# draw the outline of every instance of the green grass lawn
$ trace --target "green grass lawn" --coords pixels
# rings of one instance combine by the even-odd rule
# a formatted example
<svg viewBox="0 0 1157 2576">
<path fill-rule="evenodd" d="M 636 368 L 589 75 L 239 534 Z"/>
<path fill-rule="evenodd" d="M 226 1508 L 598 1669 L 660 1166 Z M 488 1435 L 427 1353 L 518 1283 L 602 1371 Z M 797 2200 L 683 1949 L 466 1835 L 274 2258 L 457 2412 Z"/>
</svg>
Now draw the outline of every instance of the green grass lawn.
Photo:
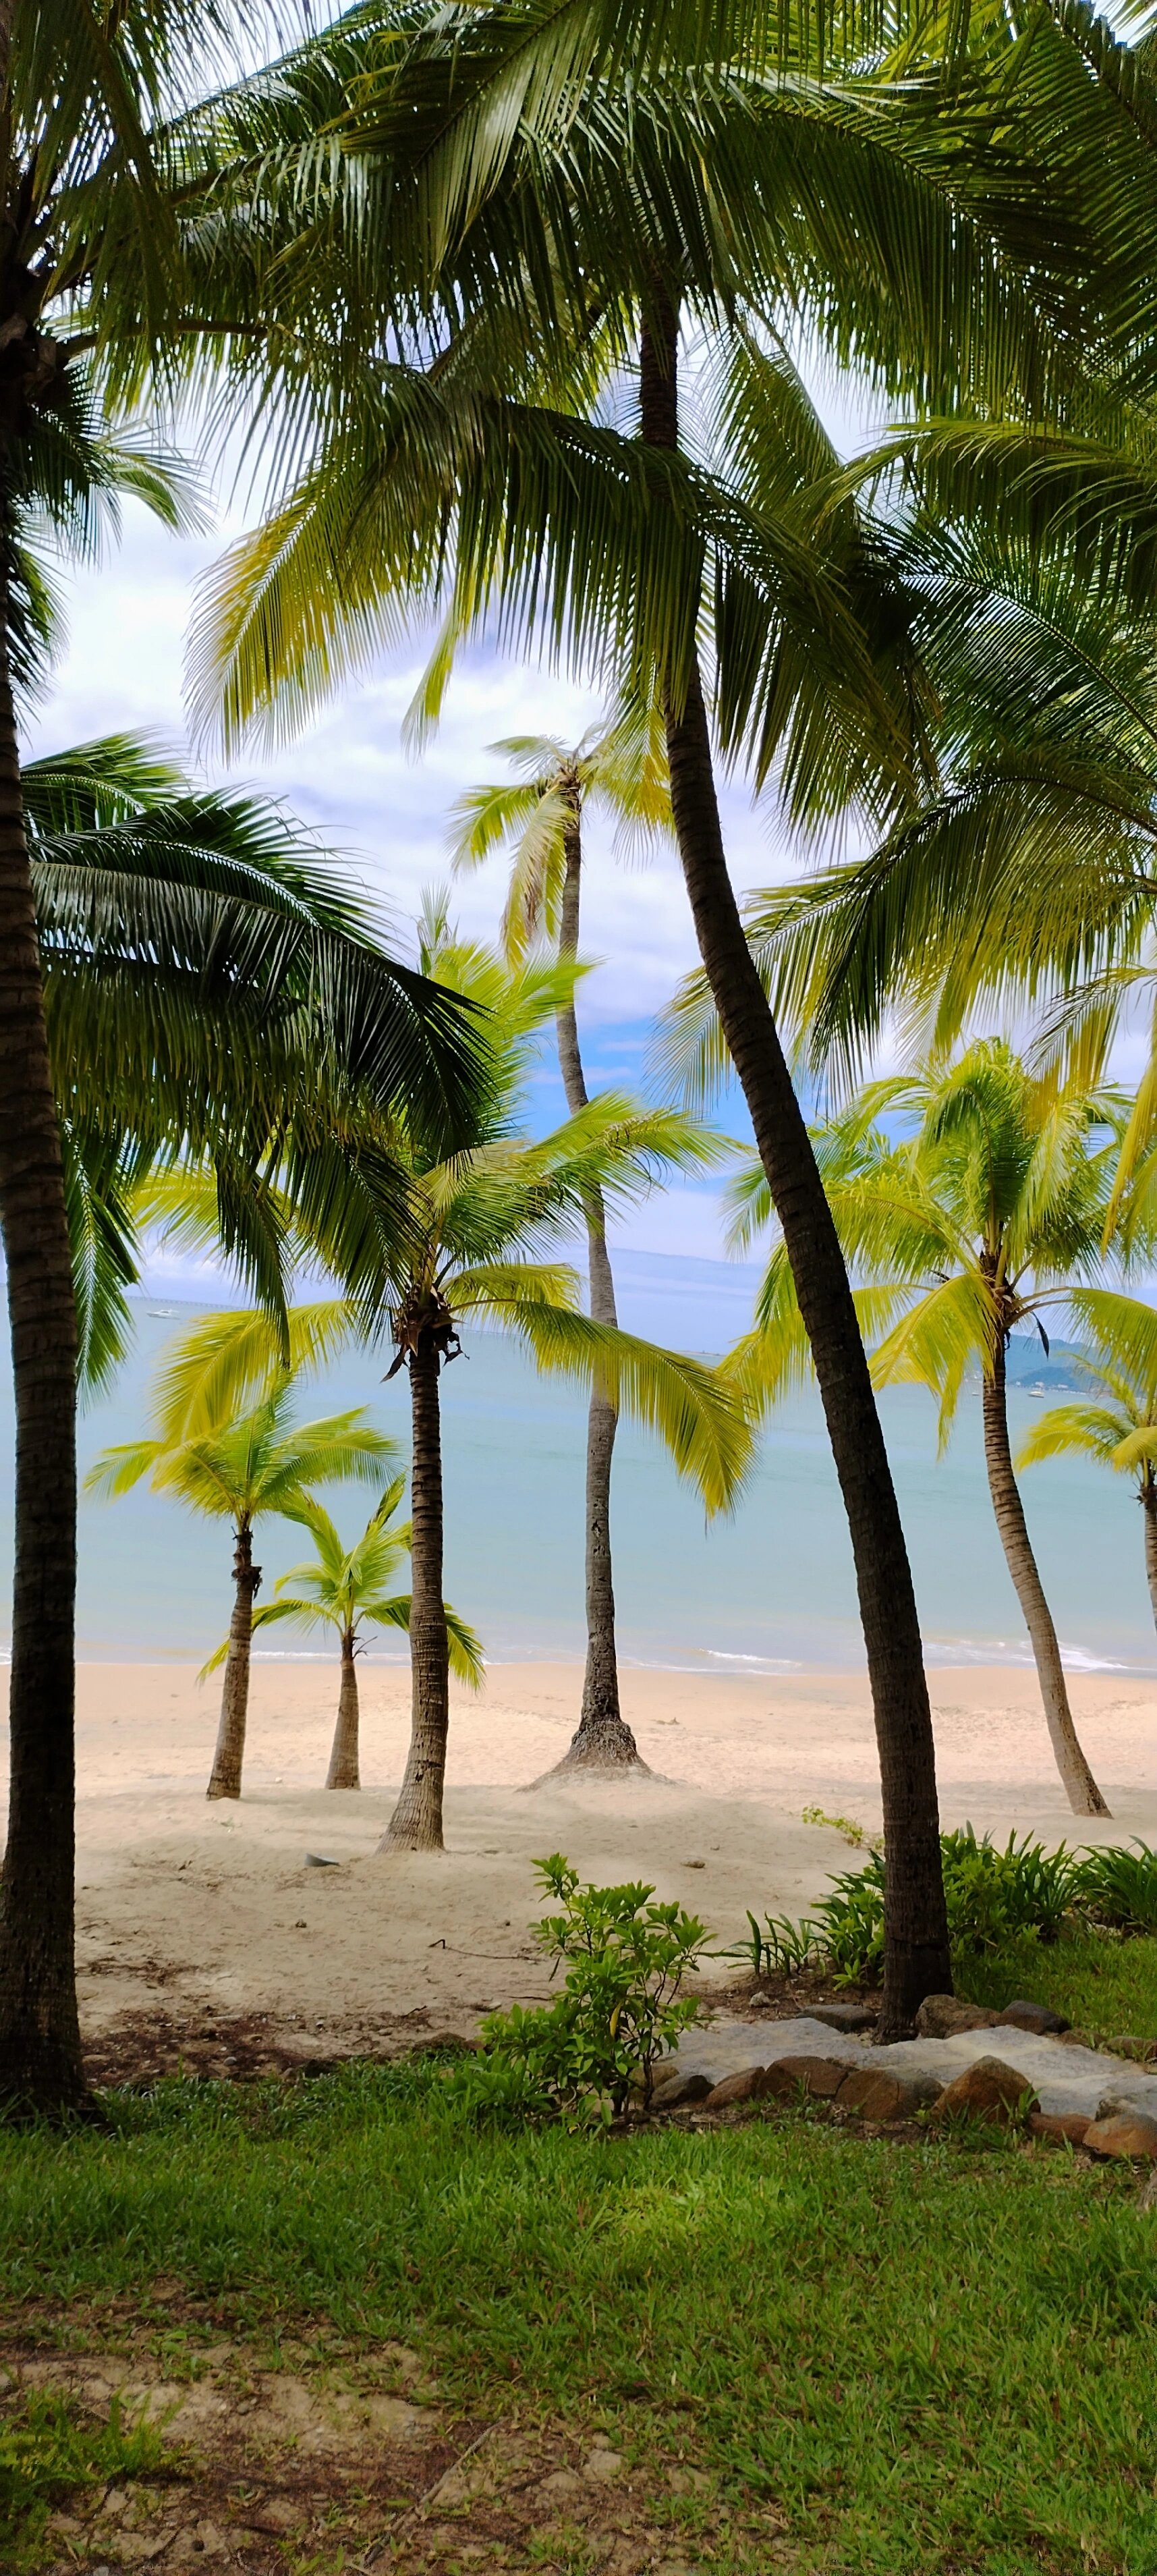
<svg viewBox="0 0 1157 2576">
<path fill-rule="evenodd" d="M 357 2352 L 395 2336 L 418 2349 L 443 2398 L 483 2415 L 507 2407 L 599 2431 L 644 2464 L 683 2458 L 739 2509 L 773 2507 L 789 2553 L 762 2563 L 885 2576 L 982 2569 L 991 2576 L 1157 2570 L 1157 2213 L 1143 2213 L 1131 2168 L 1082 2168 L 1065 2152 L 976 2143 L 867 2141 L 800 2113 L 706 2133 L 670 2130 L 604 2138 L 477 2127 L 444 2074 L 419 2064 L 348 2071 L 287 2091 L 166 2084 L 152 2098 L 114 2100 L 110 2130 L 0 2137 L 0 2277 L 8 2331 L 100 2338 L 115 2293 L 172 2345 L 171 2283 L 207 2304 L 188 2335 L 237 2332 L 272 2348 L 287 2334 Z M 717 2537 L 711 2569 L 759 2563 Z"/>
<path fill-rule="evenodd" d="M 1028 1935 L 995 1954 L 981 1954 L 957 1965 L 956 1989 L 971 2000 L 1001 2009 L 1016 1995 L 1028 1996 L 1063 2012 L 1074 2023 L 1103 2039 L 1125 2034 L 1157 2039 L 1157 1939 L 1146 1937 L 1118 1940 L 1092 1932 L 1068 1936 L 1048 1945 Z"/>
</svg>

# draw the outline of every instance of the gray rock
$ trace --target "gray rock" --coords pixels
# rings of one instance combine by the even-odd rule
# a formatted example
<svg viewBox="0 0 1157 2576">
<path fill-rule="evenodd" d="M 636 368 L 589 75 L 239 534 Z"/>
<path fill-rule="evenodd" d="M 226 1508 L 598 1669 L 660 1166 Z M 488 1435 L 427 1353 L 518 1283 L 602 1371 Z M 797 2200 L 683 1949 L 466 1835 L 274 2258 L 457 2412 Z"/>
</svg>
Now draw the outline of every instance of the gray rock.
<svg viewBox="0 0 1157 2576">
<path fill-rule="evenodd" d="M 758 2098 L 768 2091 L 767 2070 L 762 2066 L 752 2066 L 724 2077 L 705 2097 L 705 2108 L 720 2109 L 737 2102 Z"/>
<path fill-rule="evenodd" d="M 849 2003 L 822 2003 L 811 2005 L 809 2017 L 829 2029 L 850 2034 L 867 2031 L 875 2027 L 878 2016 L 876 2009 L 866 2005 Z"/>
<path fill-rule="evenodd" d="M 651 2106 L 654 2111 L 666 2111 L 705 2101 L 713 2088 L 711 2075 L 696 2068 L 676 2072 L 657 2083 L 652 2094 Z"/>
<path fill-rule="evenodd" d="M 931 2117 L 937 2120 L 966 2114 L 977 2118 L 1009 2124 L 1040 2109 L 1039 2101 L 1019 2069 L 994 2056 L 984 2054 L 951 2080 L 932 2107 Z"/>
<path fill-rule="evenodd" d="M 749 2016 L 720 2014 L 708 2025 L 687 2032 L 676 2060 L 665 2061 L 665 2072 L 677 2067 L 707 2076 L 711 2089 L 729 2075 L 749 2069 L 756 2054 L 772 2065 L 786 2058 L 812 2057 L 852 2068 L 886 2069 L 903 2081 L 932 2077 L 941 2089 L 977 2058 L 993 2051 L 998 2036 L 1000 2058 L 1018 2071 L 1026 2087 L 1035 2091 L 1045 2114 L 1100 2116 L 1107 2096 L 1157 2119 L 1157 2070 L 1095 2052 L 1074 2032 L 1042 2037 L 1011 2026 L 960 2031 L 945 2039 L 920 2038 L 881 2046 L 858 2035 L 835 2032 L 809 2015 L 790 2019 L 762 2019 L 757 2036 Z"/>
<path fill-rule="evenodd" d="M 919 2008 L 916 2018 L 916 2031 L 922 2038 L 943 2039 L 962 2033 L 994 2026 L 998 2017 L 992 2010 L 974 2005 L 952 1995 L 932 1995 L 925 1998 Z"/>
<path fill-rule="evenodd" d="M 1157 2161 L 1157 2120 L 1137 2110 L 1123 2110 L 1091 2123 L 1085 2134 L 1084 2144 L 1087 2150 L 1101 2157 Z"/>
<path fill-rule="evenodd" d="M 1027 1999 L 1015 1999 L 997 2015 L 997 2026 L 1015 2027 L 1042 2036 L 1062 2034 L 1072 2027 L 1067 2019 L 1043 2005 Z"/>
<path fill-rule="evenodd" d="M 800 2090 L 813 2097 L 834 2098 L 846 2076 L 846 2067 L 840 2060 L 808 2052 L 798 2055 L 786 2055 L 769 2064 L 765 2071 L 764 2084 L 767 2092 L 781 2098 L 793 2098 Z"/>
</svg>

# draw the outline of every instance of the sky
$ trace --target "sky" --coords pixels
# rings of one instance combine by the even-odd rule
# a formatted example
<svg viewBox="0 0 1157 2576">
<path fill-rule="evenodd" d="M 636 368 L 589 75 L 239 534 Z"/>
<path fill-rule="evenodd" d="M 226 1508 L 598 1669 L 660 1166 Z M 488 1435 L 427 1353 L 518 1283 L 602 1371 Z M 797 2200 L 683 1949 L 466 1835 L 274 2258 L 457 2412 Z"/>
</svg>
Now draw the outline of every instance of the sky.
<svg viewBox="0 0 1157 2576">
<path fill-rule="evenodd" d="M 575 742 L 601 712 L 598 697 L 557 670 L 475 649 L 454 673 L 439 731 L 417 759 L 402 744 L 403 723 L 430 641 L 415 634 L 412 646 L 384 654 L 371 677 L 351 685 L 294 742 L 199 774 L 259 786 L 284 799 L 375 895 L 401 954 L 412 954 L 413 920 L 427 886 L 447 880 L 451 810 L 464 790 L 508 773 L 490 746 L 506 735 L 545 733 Z M 70 574 L 68 637 L 51 694 L 29 726 L 28 752 L 48 751 L 124 728 L 149 732 L 189 761 L 182 682 L 185 641 L 198 580 L 244 522 L 222 515 L 212 534 L 175 538 L 131 500 L 125 506 L 122 536 L 98 564 Z M 592 966 L 579 991 L 580 1025 L 590 1085 L 643 1089 L 655 1019 L 698 957 L 676 857 L 668 850 L 645 865 L 621 864 L 612 853 L 610 831 L 591 818 L 586 829 L 582 950 Z M 658 1192 L 616 1221 L 619 1240 L 634 1253 L 717 1261 L 727 1254 L 719 1187 L 699 1184 Z M 768 802 L 757 811 L 741 782 L 721 780 L 721 800 L 730 868 L 738 891 L 783 880 L 803 863 Z M 838 448 L 849 454 L 885 426 L 849 382 L 815 370 L 812 387 Z M 506 875 L 501 858 L 454 884 L 453 913 L 468 936 L 496 936 Z M 557 1069 L 547 1058 L 538 1076 L 530 1114 L 541 1131 L 565 1113 Z M 1115 1049 L 1116 1078 L 1137 1081 L 1147 1047 L 1139 1026 Z M 734 1084 L 714 1113 L 725 1133 L 749 1142 L 751 1126 Z M 165 1259 L 163 1285 L 168 1293 L 197 1294 L 202 1270 Z"/>
<path fill-rule="evenodd" d="M 259 786 L 279 797 L 311 826 L 382 905 L 400 952 L 412 955 L 413 921 L 426 886 L 447 880 L 450 811 L 463 790 L 508 773 L 489 745 L 512 734 L 545 733 L 576 741 L 601 711 L 598 697 L 556 671 L 475 650 L 454 676 L 439 732 L 417 759 L 402 746 L 403 719 L 424 662 L 427 640 L 416 636 L 412 649 L 384 654 L 372 677 L 351 687 L 293 743 L 269 753 L 253 751 L 230 767 L 192 762 L 197 775 Z M 27 728 L 30 757 L 120 730 L 146 731 L 190 762 L 182 683 L 185 638 L 198 579 L 233 531 L 174 539 L 136 502 L 127 504 L 120 544 L 70 577 L 68 636 L 50 695 Z M 591 962 L 578 1001 L 590 1085 L 643 1090 L 654 1019 L 697 958 L 686 897 L 673 851 L 640 865 L 616 860 L 608 831 L 592 820 L 587 829 L 582 953 Z M 618 1220 L 619 1238 L 633 1251 L 711 1260 L 725 1256 L 718 1189 L 678 1186 L 653 1196 Z M 794 865 L 789 848 L 741 786 L 722 782 L 729 859 L 738 888 L 773 882 Z M 468 935 L 495 937 L 505 894 L 502 858 L 454 883 L 453 914 Z M 550 1061 L 543 1064 L 530 1114 L 543 1128 L 565 1113 L 560 1083 Z M 728 1134 L 751 1137 L 741 1099 L 733 1088 L 716 1113 Z M 166 1259 L 164 1285 L 175 1294 L 186 1272 Z M 200 1274 L 187 1266 L 188 1294 Z"/>
</svg>

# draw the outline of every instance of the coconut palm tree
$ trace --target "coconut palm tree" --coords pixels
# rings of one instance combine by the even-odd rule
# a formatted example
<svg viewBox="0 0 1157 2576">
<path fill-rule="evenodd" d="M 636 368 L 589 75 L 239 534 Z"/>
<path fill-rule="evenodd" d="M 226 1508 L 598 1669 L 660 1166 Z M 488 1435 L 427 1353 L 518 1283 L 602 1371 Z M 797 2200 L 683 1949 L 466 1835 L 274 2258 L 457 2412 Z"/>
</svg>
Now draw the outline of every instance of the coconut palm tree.
<svg viewBox="0 0 1157 2576">
<path fill-rule="evenodd" d="M 1009 264 L 995 259 L 983 183 L 958 194 L 946 161 L 908 159 L 880 98 L 833 101 L 790 32 L 791 84 L 763 80 L 761 46 L 771 23 L 745 15 L 725 81 L 677 55 L 688 28 L 617 30 L 613 53 L 594 9 L 561 70 L 556 27 L 528 30 L 520 13 L 423 26 L 382 78 L 372 65 L 335 120 L 360 156 L 359 233 L 387 267 L 398 243 L 420 244 L 434 367 L 390 308 L 401 364 L 359 387 L 351 364 L 300 473 L 296 447 L 277 507 L 209 588 L 193 655 L 200 712 L 223 711 L 226 730 L 296 722 L 388 628 L 399 603 L 448 606 L 447 632 L 464 633 L 491 612 L 505 635 L 542 635 L 664 706 L 675 825 L 702 950 L 797 1264 L 852 1533 L 880 1741 L 891 1867 L 885 2029 L 904 2028 L 923 1990 L 949 1981 L 930 1715 L 906 1551 L 850 1293 L 777 1035 L 751 965 L 726 870 L 695 643 L 703 598 L 714 596 L 715 705 L 724 745 L 782 778 L 799 810 L 832 812 L 855 788 L 888 812 L 919 770 L 920 692 L 906 644 L 904 605 L 854 507 L 800 514 L 797 495 L 830 451 L 773 314 L 802 307 L 893 390 L 992 392 L 989 365 L 1044 382 L 1048 336 Z M 676 372 L 681 307 L 721 352 L 694 463 L 679 448 Z M 642 441 L 598 408 L 610 376 L 638 363 L 642 316 Z M 732 23 L 712 21 L 712 60 L 726 60 Z"/>
<path fill-rule="evenodd" d="M 129 1318 L 125 1293 L 139 1275 L 138 1236 L 149 1188 L 177 1149 L 209 1156 L 218 1236 L 255 1292 L 283 1305 L 273 1216 L 261 1182 L 272 1152 L 284 1192 L 291 1167 L 285 1148 L 297 1125 L 299 1162 L 358 1099 L 389 1113 L 396 1097 L 421 1098 L 434 1130 L 444 1121 L 447 1145 L 467 1129 L 485 1067 L 478 1016 L 381 948 L 373 912 L 300 824 L 271 799 L 194 789 L 177 765 L 144 740 L 118 735 L 25 764 L 23 781 L 52 1070 L 61 1119 L 83 1387 L 100 1387 L 122 1355 Z M 396 1173 L 397 1221 L 404 1224 L 406 1180 Z"/>
<path fill-rule="evenodd" d="M 1076 1290 L 1071 1301 L 1078 1323 L 1092 1348 L 1080 1351 L 1073 1363 L 1090 1386 L 1087 1399 L 1058 1405 L 1039 1415 L 1018 1448 L 1016 1465 L 1021 1468 L 1071 1451 L 1089 1455 L 1115 1472 L 1133 1477 L 1143 1516 L 1145 1572 L 1154 1619 L 1157 1625 L 1157 1312 L 1144 1302 L 1108 1289 Z"/>
<path fill-rule="evenodd" d="M 253 1611 L 253 1632 L 283 1620 L 336 1630 L 339 1642 L 340 1684 L 337 1717 L 326 1783 L 328 1789 L 360 1789 L 359 1744 L 360 1719 L 357 1668 L 361 1630 L 366 1623 L 409 1631 L 411 1596 L 391 1594 L 387 1588 L 410 1545 L 409 1526 L 389 1527 L 404 1492 L 405 1479 L 400 1477 L 389 1486 L 359 1539 L 347 1550 L 331 1518 L 313 1496 L 304 1495 L 294 1506 L 282 1505 L 282 1516 L 302 1523 L 313 1536 L 318 1554 L 277 1579 L 274 1598 Z M 479 1688 L 484 1676 L 482 1649 L 475 1634 L 448 1603 L 446 1615 L 450 1670 L 471 1688 Z M 207 1674 L 225 1660 L 230 1647 L 227 1639 L 202 1670 Z"/>
<path fill-rule="evenodd" d="M 644 710 L 626 708 L 609 722 L 593 728 L 574 747 L 540 736 L 496 743 L 521 774 L 515 783 L 492 785 L 467 793 L 455 809 L 454 865 L 458 870 L 479 865 L 504 847 L 510 855 L 511 876 L 501 935 L 507 959 L 516 964 L 540 936 L 552 941 L 562 965 L 578 965 L 584 821 L 592 807 L 615 821 L 621 847 L 656 837 L 669 828 L 670 813 L 663 751 L 656 720 Z M 632 1764 L 638 1761 L 636 1741 L 620 1710 L 610 1519 L 611 1476 L 617 1416 L 597 1382 L 589 1405 L 585 1492 L 587 1652 L 579 1726 L 560 1768 Z M 586 1208 L 589 1313 L 599 1322 L 617 1327 L 615 1290 L 602 1197 L 595 1189 Z M 589 1104 L 572 989 L 555 1014 L 557 1051 L 568 1110 L 578 1116 Z"/>
<path fill-rule="evenodd" d="M 146 1479 L 155 1492 L 170 1494 L 186 1508 L 233 1522 L 234 1607 L 226 1650 L 219 1730 L 207 1794 L 210 1799 L 240 1798 L 245 1741 L 255 1598 L 263 1571 L 253 1561 L 253 1527 L 259 1517 L 297 1510 L 313 1482 L 344 1480 L 373 1483 L 397 1453 L 397 1444 L 367 1421 L 363 1409 L 300 1424 L 291 1421 L 292 1386 L 285 1377 L 249 1411 L 190 1433 L 180 1406 L 166 1401 L 163 1386 L 156 1406 L 153 1438 L 110 1448 L 92 1466 L 85 1489 L 115 1499 Z"/>
<path fill-rule="evenodd" d="M 1040 1317 L 1075 1294 L 1074 1283 L 1099 1269 L 1120 1126 L 1120 1100 L 1034 1080 L 1002 1040 L 975 1043 L 954 1062 L 869 1086 L 817 1138 L 819 1161 L 844 1252 L 860 1277 L 859 1305 L 874 1339 L 873 1374 L 878 1385 L 906 1379 L 928 1385 L 939 1398 L 941 1440 L 947 1439 L 969 1368 L 980 1367 L 986 1468 L 997 1529 L 1033 1648 L 1048 1730 L 1060 1775 L 1074 1813 L 1108 1814 L 1076 1735 L 1055 1627 L 1041 1580 L 1013 1467 L 1006 1408 L 1006 1352 L 1013 1330 Z M 806 1369 L 807 1345 L 781 1235 L 763 1283 L 755 1330 L 731 1358 L 748 1406 L 767 1405 Z M 745 1175 L 738 1188 L 736 1241 L 743 1241 L 771 1213 L 761 1168 Z M 915 1133 L 895 1139 L 896 1119 L 920 1120 Z"/>
</svg>

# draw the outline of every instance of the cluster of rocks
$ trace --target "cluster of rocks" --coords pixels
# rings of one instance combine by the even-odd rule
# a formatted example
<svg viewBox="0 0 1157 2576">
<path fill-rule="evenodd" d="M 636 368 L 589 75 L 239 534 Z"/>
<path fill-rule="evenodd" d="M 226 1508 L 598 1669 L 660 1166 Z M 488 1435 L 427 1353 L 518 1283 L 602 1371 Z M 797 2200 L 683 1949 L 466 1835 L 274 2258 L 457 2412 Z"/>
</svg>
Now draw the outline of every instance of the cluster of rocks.
<svg viewBox="0 0 1157 2576">
<path fill-rule="evenodd" d="M 657 2115 L 695 2106 L 712 2113 L 757 2100 L 818 2101 L 872 2123 L 898 2123 L 922 2114 L 935 2125 L 967 2117 L 1029 2128 L 1032 2134 L 1083 2148 L 1095 2156 L 1157 2162 L 1157 2071 L 1136 2062 L 1148 2045 L 1138 2041 L 1135 2056 L 1096 2051 L 1058 2015 L 1025 1998 L 997 2013 L 945 1996 L 933 1996 L 921 2007 L 915 2039 L 868 2049 L 873 2014 L 865 2007 L 816 2006 L 808 2016 L 767 2024 L 760 2034 L 760 2063 L 753 2063 L 752 2021 L 726 2017 L 686 2034 L 677 2055 L 658 2070 L 650 2104 Z"/>
</svg>

